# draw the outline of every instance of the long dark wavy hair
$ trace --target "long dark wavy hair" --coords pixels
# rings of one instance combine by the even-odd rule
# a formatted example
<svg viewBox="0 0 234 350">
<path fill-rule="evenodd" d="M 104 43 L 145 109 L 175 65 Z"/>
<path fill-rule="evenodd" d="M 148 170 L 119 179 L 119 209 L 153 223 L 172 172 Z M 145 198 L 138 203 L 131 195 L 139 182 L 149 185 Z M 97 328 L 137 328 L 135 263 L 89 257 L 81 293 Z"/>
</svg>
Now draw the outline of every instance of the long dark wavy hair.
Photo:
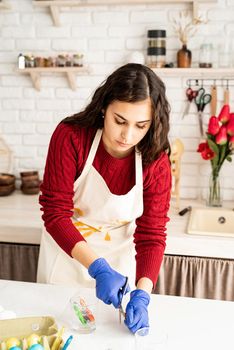
<svg viewBox="0 0 234 350">
<path fill-rule="evenodd" d="M 143 163 L 148 164 L 158 158 L 162 151 L 166 151 L 170 155 L 170 146 L 168 138 L 169 126 L 169 119 L 170 107 L 165 94 L 165 85 L 155 73 L 149 68 L 143 65 L 134 63 L 129 63 L 117 69 L 98 87 L 94 93 L 91 101 L 83 111 L 66 118 L 61 123 L 77 124 L 81 127 L 88 127 L 103 128 L 104 122 L 102 117 L 104 112 L 107 108 L 109 104 L 116 100 L 120 101 L 133 103 L 144 100 L 150 97 L 152 106 L 152 123 L 147 133 L 137 146 L 142 155 Z"/>
</svg>

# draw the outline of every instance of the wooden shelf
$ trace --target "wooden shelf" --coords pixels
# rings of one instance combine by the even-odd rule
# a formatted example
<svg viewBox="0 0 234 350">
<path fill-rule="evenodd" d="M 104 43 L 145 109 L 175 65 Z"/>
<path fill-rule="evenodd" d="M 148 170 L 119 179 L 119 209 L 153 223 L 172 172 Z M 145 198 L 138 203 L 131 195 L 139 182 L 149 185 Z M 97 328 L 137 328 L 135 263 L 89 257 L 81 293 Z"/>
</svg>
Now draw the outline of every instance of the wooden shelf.
<svg viewBox="0 0 234 350">
<path fill-rule="evenodd" d="M 31 78 L 33 83 L 34 88 L 39 91 L 41 90 L 41 75 L 45 74 L 46 73 L 62 73 L 66 75 L 69 84 L 71 89 L 75 91 L 77 89 L 76 80 L 76 74 L 85 73 L 89 74 L 89 69 L 86 67 L 50 67 L 46 68 L 42 67 L 43 68 L 37 67 L 39 68 L 32 68 L 18 69 L 17 67 L 16 71 L 21 74 L 26 74 L 30 75 Z"/>
<path fill-rule="evenodd" d="M 160 76 L 167 77 L 176 77 L 181 78 L 179 77 L 196 78 L 203 78 L 203 79 L 207 78 L 222 79 L 234 77 L 234 68 L 152 68 L 153 71 Z"/>
<path fill-rule="evenodd" d="M 169 3 L 174 4 L 183 3 L 187 3 L 192 5 L 194 19 L 198 17 L 198 10 L 199 4 L 204 3 L 216 3 L 218 0 L 36 0 L 38 1 L 33 0 L 33 5 L 40 7 L 47 7 L 50 9 L 50 13 L 52 17 L 54 25 L 57 26 L 61 26 L 59 15 L 59 9 L 62 7 L 84 7 L 93 6 L 108 5 L 106 6 L 113 5 L 126 5 L 126 6 L 130 5 L 151 4 L 158 4 Z"/>
<path fill-rule="evenodd" d="M 6 3 L 8 2 L 2 1 L 0 3 L 0 10 L 5 9 L 11 9 L 11 8 L 10 4 Z"/>
</svg>

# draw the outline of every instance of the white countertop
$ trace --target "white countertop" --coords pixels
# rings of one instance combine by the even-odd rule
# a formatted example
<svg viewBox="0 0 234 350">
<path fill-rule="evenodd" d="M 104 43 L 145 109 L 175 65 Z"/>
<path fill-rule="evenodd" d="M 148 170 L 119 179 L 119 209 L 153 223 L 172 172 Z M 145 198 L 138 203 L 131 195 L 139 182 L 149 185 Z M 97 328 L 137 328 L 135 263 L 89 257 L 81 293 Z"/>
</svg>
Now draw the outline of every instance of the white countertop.
<svg viewBox="0 0 234 350">
<path fill-rule="evenodd" d="M 26 195 L 19 191 L 14 191 L 10 196 L 0 197 L 0 242 L 28 243 L 33 244 L 39 244 L 40 242 L 41 232 L 43 223 L 41 218 L 42 212 L 40 212 L 40 206 L 38 202 L 38 195 Z"/>
<path fill-rule="evenodd" d="M 14 242 L 21 243 L 40 244 L 40 239 L 43 223 L 42 223 L 40 207 L 38 203 L 38 195 L 24 195 L 19 191 L 15 191 L 12 195 L 5 197 L 0 197 L 0 242 Z M 177 210 L 173 201 L 172 201 L 169 214 L 170 220 L 167 226 L 168 235 L 167 240 L 166 254 L 193 256 L 214 257 L 221 258 L 234 259 L 234 238 L 213 236 L 204 236 L 190 235 L 186 233 L 187 229 L 188 219 L 190 214 L 188 213 L 183 216 L 179 216 Z M 182 209 L 189 205 L 196 207 L 205 206 L 201 202 L 193 200 L 181 200 L 180 207 Z M 226 203 L 229 207 L 233 203 Z"/>
<path fill-rule="evenodd" d="M 234 341 L 234 302 L 221 301 L 156 295 L 152 295 L 149 309 L 150 323 L 151 329 L 156 331 L 159 328 L 164 329 L 168 335 L 168 345 L 167 350 L 209 350 L 232 349 Z M 7 309 L 15 312 L 17 317 L 36 316 L 53 316 L 60 327 L 60 316 L 69 300 L 76 290 L 71 287 L 58 286 L 0 280 L 0 303 L 5 310 Z M 116 350 L 122 349 L 134 350 L 134 337 L 123 324 L 120 325 L 118 321 L 118 311 L 113 308 L 113 306 L 108 306 L 99 301 L 99 307 L 96 315 L 97 321 L 97 327 L 94 333 L 82 335 L 74 333 L 67 328 L 64 337 L 65 341 L 70 334 L 74 334 L 74 338 L 68 350 L 88 349 L 105 350 Z M 85 289 L 82 289 L 81 293 L 85 298 Z"/>
</svg>

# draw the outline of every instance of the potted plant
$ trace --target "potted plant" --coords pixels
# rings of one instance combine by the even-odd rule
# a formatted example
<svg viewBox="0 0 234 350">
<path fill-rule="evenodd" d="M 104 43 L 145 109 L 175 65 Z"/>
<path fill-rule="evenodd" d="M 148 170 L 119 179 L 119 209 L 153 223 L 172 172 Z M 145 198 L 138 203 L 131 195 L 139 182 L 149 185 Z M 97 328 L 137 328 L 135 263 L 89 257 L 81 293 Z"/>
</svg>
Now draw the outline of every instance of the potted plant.
<svg viewBox="0 0 234 350">
<path fill-rule="evenodd" d="M 173 18 L 172 23 L 173 21 L 173 28 L 179 39 L 182 44 L 182 48 L 177 52 L 177 66 L 180 68 L 189 68 L 191 67 L 192 59 L 192 53 L 187 47 L 188 42 L 189 38 L 193 37 L 195 34 L 197 30 L 197 26 L 201 24 L 201 23 L 205 23 L 200 17 L 193 19 L 190 17 L 188 11 L 180 11 L 178 19 Z"/>
<path fill-rule="evenodd" d="M 230 113 L 230 105 L 224 105 L 221 110 L 218 116 L 211 116 L 209 120 L 208 129 L 206 134 L 207 138 L 205 142 L 200 143 L 198 147 L 197 152 L 201 153 L 202 158 L 206 160 L 210 160 L 211 166 L 211 172 L 209 184 L 209 192 L 207 200 L 207 206 L 222 206 L 222 200 L 220 188 L 220 180 L 219 176 L 221 168 L 225 160 L 231 162 L 232 158 L 231 156 L 234 152 L 234 113 Z"/>
</svg>

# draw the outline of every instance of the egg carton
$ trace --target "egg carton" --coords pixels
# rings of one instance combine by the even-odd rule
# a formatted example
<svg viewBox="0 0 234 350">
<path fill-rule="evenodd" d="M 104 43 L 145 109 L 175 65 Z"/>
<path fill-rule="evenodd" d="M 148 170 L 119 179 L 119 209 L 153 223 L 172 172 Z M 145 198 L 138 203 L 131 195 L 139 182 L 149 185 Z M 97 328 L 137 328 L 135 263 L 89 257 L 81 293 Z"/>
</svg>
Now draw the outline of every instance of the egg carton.
<svg viewBox="0 0 234 350">
<path fill-rule="evenodd" d="M 57 337 L 58 330 L 57 325 L 54 318 L 50 316 L 43 316 L 39 317 L 29 317 L 10 319 L 4 320 L 0 320 L 0 343 L 5 341 L 8 339 L 13 337 L 19 339 L 21 342 L 32 334 L 36 334 L 42 338 L 46 337 L 48 345 L 51 348 Z"/>
</svg>

